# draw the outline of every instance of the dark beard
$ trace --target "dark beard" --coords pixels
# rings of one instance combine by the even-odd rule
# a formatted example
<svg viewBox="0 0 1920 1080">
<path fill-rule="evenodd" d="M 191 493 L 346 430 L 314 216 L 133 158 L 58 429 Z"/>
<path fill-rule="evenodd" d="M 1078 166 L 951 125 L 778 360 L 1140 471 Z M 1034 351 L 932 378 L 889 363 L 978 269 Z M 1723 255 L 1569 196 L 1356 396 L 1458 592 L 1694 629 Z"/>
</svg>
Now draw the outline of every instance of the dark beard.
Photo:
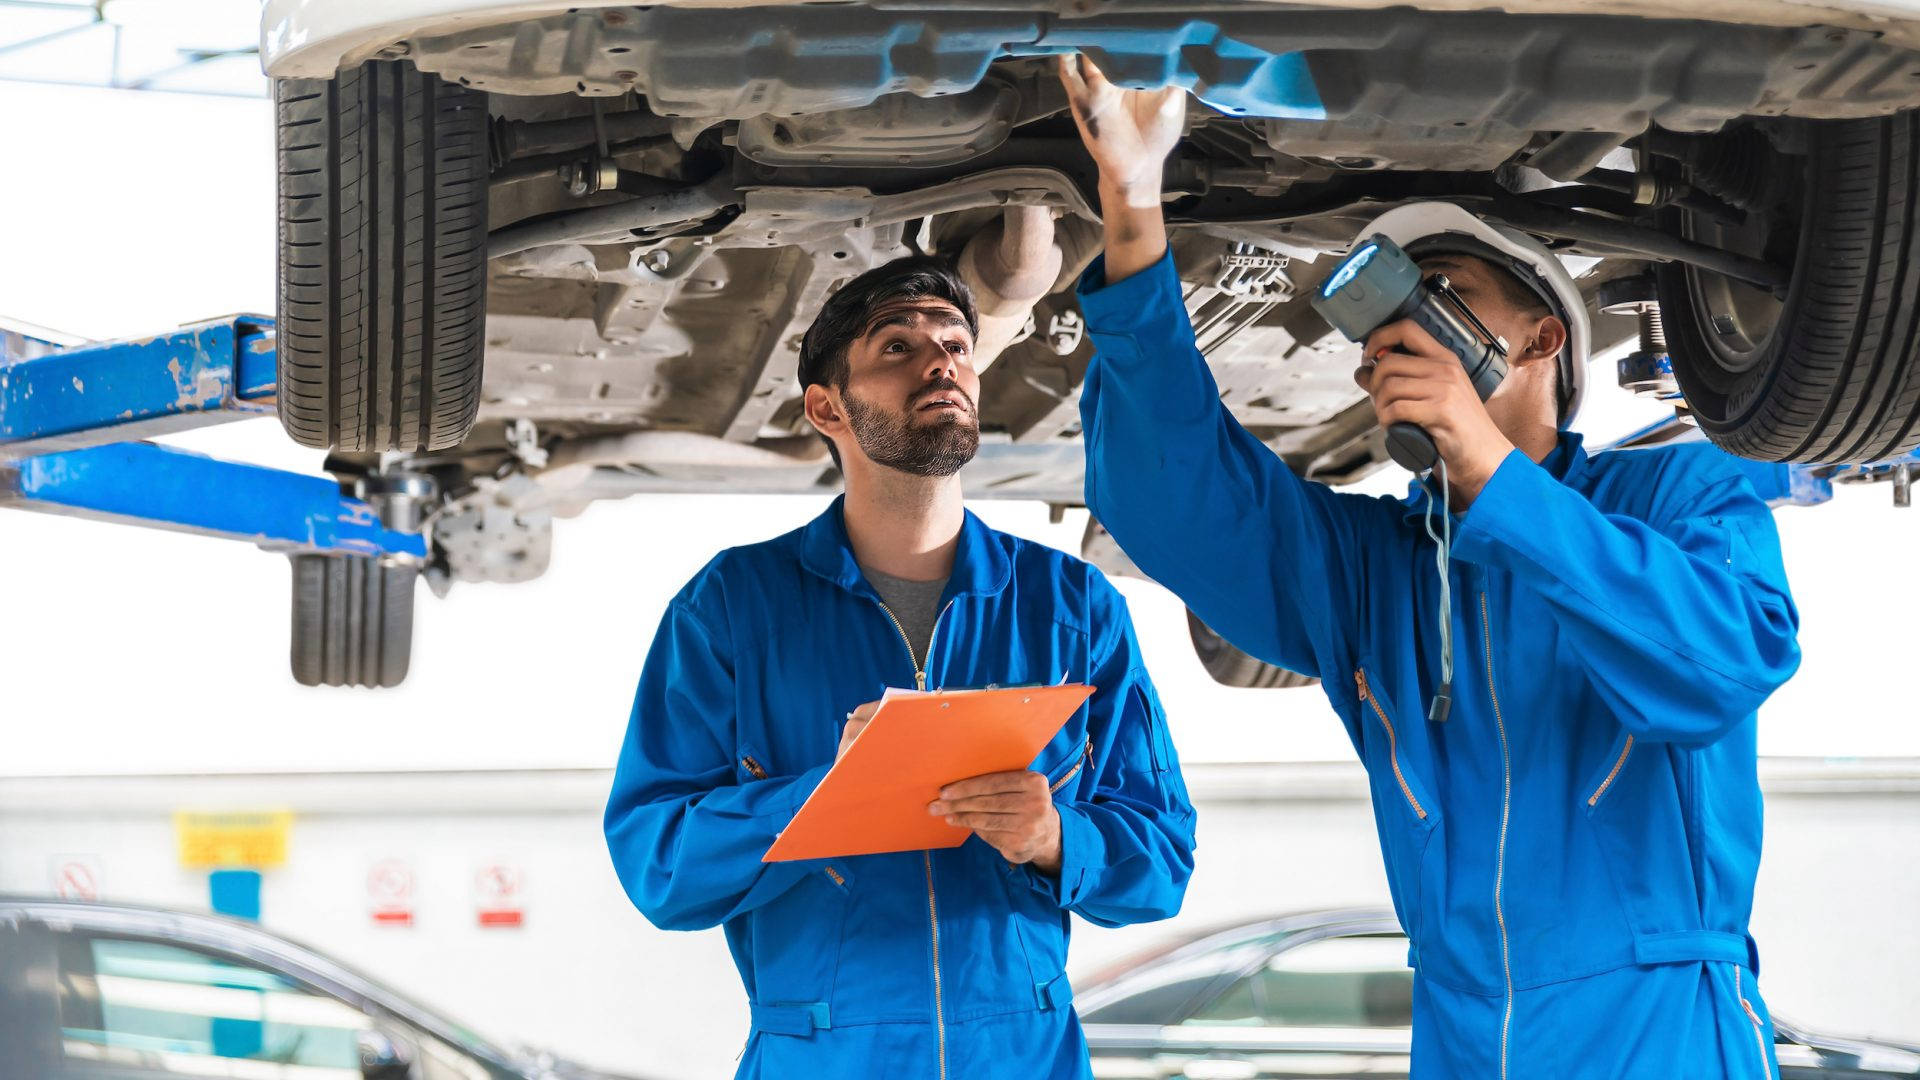
<svg viewBox="0 0 1920 1080">
<path fill-rule="evenodd" d="M 970 397 L 968 414 L 943 413 L 930 423 L 915 423 L 915 404 L 942 390 L 959 390 L 953 380 L 939 380 L 914 393 L 904 411 L 894 414 L 842 391 L 849 424 L 862 451 L 877 464 L 915 475 L 929 477 L 950 477 L 972 460 L 978 450 L 979 432 Z"/>
</svg>

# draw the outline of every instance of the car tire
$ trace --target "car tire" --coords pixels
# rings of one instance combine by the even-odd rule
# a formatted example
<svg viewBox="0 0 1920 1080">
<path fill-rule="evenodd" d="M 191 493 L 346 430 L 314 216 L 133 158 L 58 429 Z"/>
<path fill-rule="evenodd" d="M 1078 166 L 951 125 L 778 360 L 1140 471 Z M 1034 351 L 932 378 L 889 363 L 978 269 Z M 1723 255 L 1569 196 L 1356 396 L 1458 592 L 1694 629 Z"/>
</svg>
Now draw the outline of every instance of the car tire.
<svg viewBox="0 0 1920 1080">
<path fill-rule="evenodd" d="M 1214 631 L 1190 609 L 1187 614 L 1190 637 L 1196 654 L 1209 675 L 1217 682 L 1230 687 L 1270 689 L 1296 688 L 1316 685 L 1320 680 L 1260 660 L 1238 649 Z"/>
<path fill-rule="evenodd" d="M 1890 117 L 1811 123 L 1804 172 L 1787 189 L 1784 204 L 1750 213 L 1747 227 L 1722 227 L 1685 211 L 1668 218 L 1685 237 L 1793 262 L 1785 298 L 1680 263 L 1665 263 L 1655 270 L 1669 353 L 1688 408 L 1714 443 L 1738 455 L 1768 461 L 1859 463 L 1898 457 L 1920 445 L 1920 111 Z M 1751 162 L 1747 172 L 1786 166 L 1794 159 L 1773 155 Z"/>
<path fill-rule="evenodd" d="M 486 95 L 423 73 L 404 61 L 372 61 L 328 79 L 285 79 L 275 81 L 279 169 L 279 275 L 277 347 L 278 412 L 287 434 L 305 446 L 351 451 L 438 450 L 458 445 L 474 424 L 479 402 L 484 337 L 488 164 Z"/>
<path fill-rule="evenodd" d="M 375 557 L 310 555 L 292 555 L 292 627 L 291 666 L 296 681 L 303 685 L 391 687 L 402 683 L 409 666 L 412 634 L 414 589 L 418 573 L 413 567 L 384 565 Z"/>
</svg>

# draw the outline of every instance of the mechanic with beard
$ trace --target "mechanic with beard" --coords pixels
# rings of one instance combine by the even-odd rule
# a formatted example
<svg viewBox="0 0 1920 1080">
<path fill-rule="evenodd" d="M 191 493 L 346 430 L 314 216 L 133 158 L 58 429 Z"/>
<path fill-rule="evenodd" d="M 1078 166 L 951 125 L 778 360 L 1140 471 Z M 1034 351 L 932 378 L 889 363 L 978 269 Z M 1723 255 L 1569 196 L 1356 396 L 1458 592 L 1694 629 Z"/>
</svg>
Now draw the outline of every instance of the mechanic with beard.
<svg viewBox="0 0 1920 1080">
<path fill-rule="evenodd" d="M 1443 466 L 1401 500 L 1342 493 L 1303 479 L 1227 411 L 1195 339 L 1161 212 L 1163 163 L 1182 133 L 1183 91 L 1121 91 L 1084 60 L 1060 68 L 1082 134 L 1099 167 L 1106 250 L 1080 283 L 1085 324 L 1097 347 L 1080 399 L 1087 448 L 1086 501 L 1134 561 L 1237 647 L 1267 662 L 1318 677 L 1367 769 L 1393 903 L 1412 944 L 1412 1076 L 1420 1080 L 1709 1080 L 1776 1076 L 1770 1021 L 1756 986 L 1757 951 L 1748 931 L 1761 839 L 1755 710 L 1798 667 L 1797 624 L 1772 515 L 1739 465 L 1706 443 L 1589 455 L 1566 426 L 1578 408 L 1588 343 L 1584 298 L 1564 266 L 1536 240 L 1444 202 L 1392 207 L 1360 232 L 1386 234 L 1430 275 L 1444 270 L 1463 299 L 1507 345 L 1508 376 L 1483 404 L 1456 356 L 1409 319 L 1374 330 L 1356 378 L 1382 424 L 1416 422 L 1433 435 Z"/>
<path fill-rule="evenodd" d="M 974 305 L 966 287 L 943 262 L 916 255 L 865 272 L 831 297 L 803 339 L 799 364 L 806 416 L 827 440 L 845 478 L 845 494 L 810 524 L 783 537 L 722 552 L 671 601 L 645 663 L 603 824 L 613 862 L 631 899 L 656 927 L 689 931 L 722 925 L 750 1002 L 751 1029 L 737 1076 L 772 1078 L 1088 1078 L 1088 1055 L 1064 972 L 1070 912 L 1105 927 L 1167 918 L 1178 912 L 1192 865 L 1194 812 L 1122 598 L 1094 567 L 1058 551 L 991 530 L 964 508 L 958 474 L 979 446 Z M 1097 691 L 1025 771 L 956 779 L 927 810 L 975 832 L 960 848 L 764 864 L 760 857 L 873 713 L 883 690 L 1059 683 L 1089 682 Z"/>
</svg>

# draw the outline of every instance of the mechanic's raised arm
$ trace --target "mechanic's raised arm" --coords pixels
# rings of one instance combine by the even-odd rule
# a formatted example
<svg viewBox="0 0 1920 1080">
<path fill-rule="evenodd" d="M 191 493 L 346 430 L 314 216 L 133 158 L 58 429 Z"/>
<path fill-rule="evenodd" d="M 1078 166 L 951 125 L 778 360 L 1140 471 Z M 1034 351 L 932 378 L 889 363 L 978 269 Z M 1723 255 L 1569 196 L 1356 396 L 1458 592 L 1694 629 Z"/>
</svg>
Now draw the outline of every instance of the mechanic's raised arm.
<svg viewBox="0 0 1920 1080">
<path fill-rule="evenodd" d="M 612 861 L 627 894 L 648 919 L 663 930 L 706 929 L 771 901 L 801 880 L 812 864 L 803 861 L 763 864 L 760 859 L 826 772 L 827 765 L 793 777 L 742 781 L 737 773 L 731 734 L 735 704 L 730 636 L 718 631 L 684 597 L 674 600 L 664 616 L 642 674 L 605 813 L 604 826 Z"/>
<path fill-rule="evenodd" d="M 1344 628 L 1361 624 L 1357 617 L 1361 532 L 1354 527 L 1358 515 L 1381 512 L 1373 500 L 1334 493 L 1323 485 L 1303 481 L 1227 412 L 1196 341 L 1168 248 L 1160 201 L 1164 160 L 1181 133 L 1185 104 L 1184 90 L 1122 91 L 1082 57 L 1065 57 L 1060 69 L 1081 134 L 1098 166 L 1107 251 L 1081 282 L 1082 311 L 1097 348 L 1081 396 L 1088 506 L 1142 570 L 1174 592 L 1218 633 L 1254 656 L 1308 675 L 1345 672 L 1352 659 Z"/>
</svg>

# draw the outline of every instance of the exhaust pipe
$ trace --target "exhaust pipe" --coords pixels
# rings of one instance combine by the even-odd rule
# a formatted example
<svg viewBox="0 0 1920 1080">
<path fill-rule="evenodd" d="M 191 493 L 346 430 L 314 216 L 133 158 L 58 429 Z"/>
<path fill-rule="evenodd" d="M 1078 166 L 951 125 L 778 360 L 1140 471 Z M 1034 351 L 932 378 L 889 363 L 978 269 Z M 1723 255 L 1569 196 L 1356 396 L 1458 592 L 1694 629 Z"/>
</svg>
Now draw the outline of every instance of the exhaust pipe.
<svg viewBox="0 0 1920 1080">
<path fill-rule="evenodd" d="M 975 344 L 975 369 L 983 370 L 1020 334 L 1035 304 L 1051 292 L 1061 273 L 1063 255 L 1056 241 L 1052 210 L 1043 206 L 1020 205 L 1007 207 L 1001 219 L 972 237 L 957 260 L 957 273 L 973 292 L 979 318 L 979 331 Z"/>
</svg>

